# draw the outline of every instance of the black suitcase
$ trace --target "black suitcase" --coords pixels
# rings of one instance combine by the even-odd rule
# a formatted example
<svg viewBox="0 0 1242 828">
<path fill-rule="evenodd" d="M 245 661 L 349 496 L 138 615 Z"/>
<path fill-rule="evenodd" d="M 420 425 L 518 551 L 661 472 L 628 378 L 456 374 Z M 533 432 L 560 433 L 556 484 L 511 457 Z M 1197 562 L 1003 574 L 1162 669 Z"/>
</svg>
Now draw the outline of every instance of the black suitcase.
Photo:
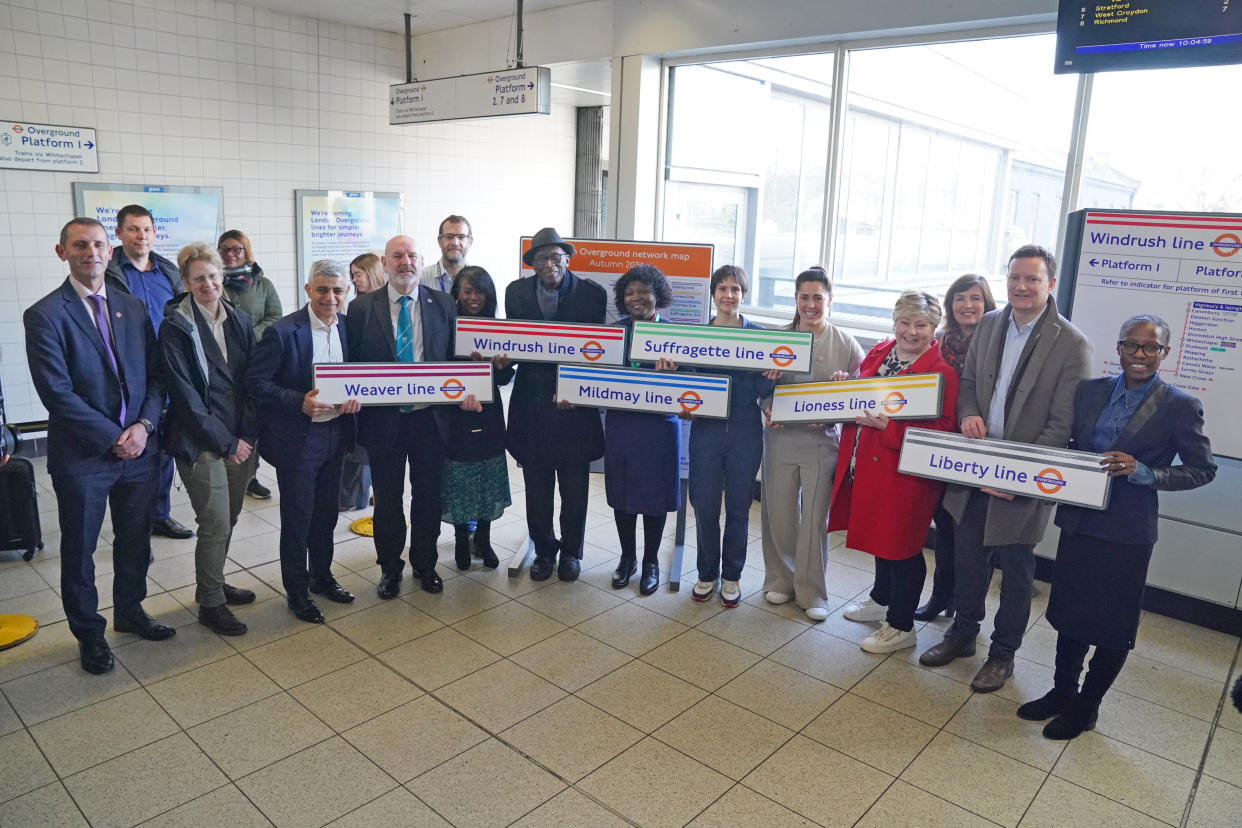
<svg viewBox="0 0 1242 828">
<path fill-rule="evenodd" d="M 20 457 L 9 457 L 7 463 L 0 467 L 0 551 L 18 549 L 23 550 L 23 557 L 27 562 L 32 559 L 36 551 L 44 548 L 40 524 L 33 464 L 28 459 Z"/>
</svg>

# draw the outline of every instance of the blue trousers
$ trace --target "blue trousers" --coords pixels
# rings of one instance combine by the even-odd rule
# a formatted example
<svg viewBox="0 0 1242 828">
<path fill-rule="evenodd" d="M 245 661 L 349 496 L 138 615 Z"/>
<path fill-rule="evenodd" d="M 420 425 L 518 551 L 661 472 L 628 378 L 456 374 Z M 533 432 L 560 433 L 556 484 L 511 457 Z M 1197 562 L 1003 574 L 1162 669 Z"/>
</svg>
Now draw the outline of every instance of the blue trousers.
<svg viewBox="0 0 1242 828">
<path fill-rule="evenodd" d="M 303 450 L 295 463 L 276 468 L 280 497 L 281 534 L 279 543 L 282 581 L 287 596 L 295 598 L 308 596 L 309 579 L 323 580 L 330 577 L 344 446 L 343 427 L 338 419 L 327 422 L 310 424 Z"/>
<path fill-rule="evenodd" d="M 696 518 L 698 580 L 713 581 L 718 577 L 728 580 L 739 580 L 745 562 L 748 539 L 748 523 L 754 482 L 762 459 L 763 445 L 761 429 L 729 428 L 728 421 L 697 420 L 691 430 L 689 445 L 689 496 Z M 722 544 L 720 528 L 720 517 L 722 494 L 725 508 L 725 524 Z"/>
<path fill-rule="evenodd" d="M 169 519 L 171 506 L 170 497 L 174 474 L 174 459 L 170 454 L 161 451 L 155 460 L 157 468 L 155 485 L 151 510 L 152 521 Z"/>
</svg>

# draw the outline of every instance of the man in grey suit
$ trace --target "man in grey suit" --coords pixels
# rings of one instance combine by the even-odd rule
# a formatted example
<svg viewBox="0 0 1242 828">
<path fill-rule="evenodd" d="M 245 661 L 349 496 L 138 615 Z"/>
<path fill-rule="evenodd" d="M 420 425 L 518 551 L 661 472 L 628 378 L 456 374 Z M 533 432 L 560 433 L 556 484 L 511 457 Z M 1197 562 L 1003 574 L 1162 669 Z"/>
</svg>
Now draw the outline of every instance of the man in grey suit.
<svg viewBox="0 0 1242 828">
<path fill-rule="evenodd" d="M 985 314 L 966 354 L 956 406 L 962 432 L 966 437 L 999 439 L 1064 448 L 1071 434 L 1075 388 L 1088 374 L 1092 348 L 1083 334 L 1058 312 L 1052 293 L 1056 275 L 1056 258 L 1042 246 L 1026 245 L 1014 252 L 1009 261 L 1007 307 Z M 941 667 L 959 657 L 973 655 L 994 563 L 999 565 L 1003 578 L 989 656 L 970 684 L 978 693 L 998 691 L 1012 674 L 1015 651 L 1020 647 L 1029 619 L 1034 572 L 1033 546 L 1041 540 L 1053 507 L 1050 502 L 984 489 L 949 485 L 943 503 L 955 522 L 956 618 L 941 642 L 920 655 L 921 664 Z"/>
</svg>

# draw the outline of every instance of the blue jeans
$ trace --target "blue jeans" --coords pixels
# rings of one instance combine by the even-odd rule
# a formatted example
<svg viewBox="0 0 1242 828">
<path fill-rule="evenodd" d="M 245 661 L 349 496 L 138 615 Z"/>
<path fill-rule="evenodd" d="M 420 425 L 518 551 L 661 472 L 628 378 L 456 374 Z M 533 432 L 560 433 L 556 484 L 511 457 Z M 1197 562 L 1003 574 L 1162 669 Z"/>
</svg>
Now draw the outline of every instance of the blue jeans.
<svg viewBox="0 0 1242 828">
<path fill-rule="evenodd" d="M 689 445 L 689 496 L 696 518 L 698 580 L 713 581 L 720 576 L 725 580 L 738 580 L 745 563 L 748 539 L 748 523 L 754 482 L 762 459 L 763 445 L 761 428 L 730 428 L 729 421 L 697 420 L 691 430 Z M 720 528 L 720 516 L 722 493 L 724 497 L 725 525 L 722 544 Z"/>
</svg>

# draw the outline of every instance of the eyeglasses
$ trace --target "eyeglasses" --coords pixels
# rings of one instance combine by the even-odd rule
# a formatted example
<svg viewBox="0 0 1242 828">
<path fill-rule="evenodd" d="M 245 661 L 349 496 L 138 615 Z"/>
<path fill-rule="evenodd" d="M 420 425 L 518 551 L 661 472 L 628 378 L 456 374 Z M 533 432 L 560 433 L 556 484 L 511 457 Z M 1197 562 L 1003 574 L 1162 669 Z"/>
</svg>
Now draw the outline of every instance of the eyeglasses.
<svg viewBox="0 0 1242 828">
<path fill-rule="evenodd" d="M 532 262 L 536 266 L 551 262 L 559 262 L 563 258 L 567 258 L 567 254 L 560 252 L 553 252 L 555 253 L 540 254 L 532 257 Z"/>
<path fill-rule="evenodd" d="M 242 255 L 245 253 L 245 248 L 241 246 L 223 246 L 218 248 L 218 251 L 222 256 L 231 254 Z"/>
<path fill-rule="evenodd" d="M 1167 350 L 1167 347 L 1158 343 L 1149 342 L 1141 345 L 1130 340 L 1124 340 L 1117 343 L 1122 353 L 1129 355 L 1133 355 L 1140 351 L 1144 356 L 1153 357 L 1158 355 Z"/>
<path fill-rule="evenodd" d="M 448 241 L 456 241 L 461 242 L 473 237 L 469 234 L 462 234 L 438 234 L 440 239 Z"/>
</svg>

